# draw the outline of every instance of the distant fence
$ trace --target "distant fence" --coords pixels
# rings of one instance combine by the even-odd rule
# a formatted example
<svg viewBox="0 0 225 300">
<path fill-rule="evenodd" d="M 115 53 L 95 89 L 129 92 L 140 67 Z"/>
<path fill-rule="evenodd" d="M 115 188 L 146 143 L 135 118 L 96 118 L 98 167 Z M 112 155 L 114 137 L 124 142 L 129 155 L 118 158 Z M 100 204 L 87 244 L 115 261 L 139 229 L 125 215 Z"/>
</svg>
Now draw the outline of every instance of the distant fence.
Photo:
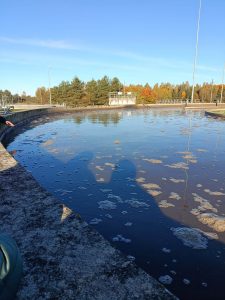
<svg viewBox="0 0 225 300">
<path fill-rule="evenodd" d="M 155 102 L 158 104 L 184 104 L 188 102 L 188 98 L 187 100 L 181 99 L 162 99 L 164 100 L 159 100 Z"/>
<path fill-rule="evenodd" d="M 191 101 L 191 99 L 162 99 L 164 100 L 160 100 L 156 101 L 156 104 L 183 104 L 190 103 Z M 195 103 L 199 103 L 197 104 L 203 103 L 207 103 L 211 104 L 216 102 L 220 103 L 219 99 L 215 99 L 211 102 L 206 102 L 200 99 L 196 99 L 192 102 Z"/>
</svg>

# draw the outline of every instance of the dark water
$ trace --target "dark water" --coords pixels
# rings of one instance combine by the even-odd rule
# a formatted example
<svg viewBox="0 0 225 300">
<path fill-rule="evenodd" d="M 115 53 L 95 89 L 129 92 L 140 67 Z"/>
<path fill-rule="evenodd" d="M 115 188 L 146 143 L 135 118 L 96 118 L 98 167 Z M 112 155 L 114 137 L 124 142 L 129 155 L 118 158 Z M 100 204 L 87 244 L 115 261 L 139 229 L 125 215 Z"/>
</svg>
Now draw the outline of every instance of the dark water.
<svg viewBox="0 0 225 300">
<path fill-rule="evenodd" d="M 225 121 L 204 116 L 204 112 L 196 112 L 177 110 L 146 110 L 119 110 L 100 112 L 79 113 L 52 118 L 43 118 L 15 132 L 15 138 L 7 142 L 9 151 L 13 151 L 15 158 L 33 174 L 40 184 L 60 199 L 68 206 L 80 213 L 83 218 L 93 226 L 116 247 L 135 259 L 138 265 L 159 280 L 160 276 L 170 275 L 167 288 L 182 299 L 225 299 L 225 189 Z M 220 227 L 206 222 L 201 217 L 206 213 L 220 220 Z"/>
</svg>

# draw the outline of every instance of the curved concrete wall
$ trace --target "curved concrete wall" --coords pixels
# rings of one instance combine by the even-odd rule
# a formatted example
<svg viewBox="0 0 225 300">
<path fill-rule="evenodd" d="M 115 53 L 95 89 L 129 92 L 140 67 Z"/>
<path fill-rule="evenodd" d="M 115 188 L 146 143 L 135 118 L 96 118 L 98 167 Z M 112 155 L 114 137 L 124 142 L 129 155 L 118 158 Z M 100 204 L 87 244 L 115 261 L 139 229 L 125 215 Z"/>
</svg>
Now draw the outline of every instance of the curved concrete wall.
<svg viewBox="0 0 225 300">
<path fill-rule="evenodd" d="M 208 115 L 213 117 L 225 119 L 225 114 L 221 113 L 221 110 L 223 109 L 219 109 L 217 110 L 209 111 L 205 111 L 205 115 Z M 223 110 L 224 111 L 225 113 L 225 110 Z"/>
<path fill-rule="evenodd" d="M 41 187 L 28 172 L 21 167 L 0 143 L 0 225 L 1 231 L 13 237 L 16 241 L 21 252 L 24 264 L 24 275 L 16 299 L 59 299 L 63 300 L 76 299 L 82 300 L 99 299 L 177 299 L 158 282 L 139 268 L 129 259 L 113 247 L 97 232 L 81 219 L 79 215 L 72 211 Z M 32 118 L 48 113 L 56 113 L 60 111 L 45 109 L 14 113 L 10 118 L 15 123 L 27 122 Z M 2 137 L 6 134 L 10 134 L 10 130 L 5 131 L 5 127 L 0 127 L 0 133 Z"/>
<path fill-rule="evenodd" d="M 15 124 L 27 122 L 29 122 L 31 118 L 37 117 L 38 116 L 42 114 L 45 114 L 51 111 L 51 109 L 34 109 L 36 110 L 31 110 L 16 112 L 12 114 L 7 116 L 6 119 L 11 121 Z M 0 125 L 0 140 L 1 142 L 4 137 L 4 135 L 10 132 L 10 131 L 14 129 L 3 125 Z"/>
</svg>

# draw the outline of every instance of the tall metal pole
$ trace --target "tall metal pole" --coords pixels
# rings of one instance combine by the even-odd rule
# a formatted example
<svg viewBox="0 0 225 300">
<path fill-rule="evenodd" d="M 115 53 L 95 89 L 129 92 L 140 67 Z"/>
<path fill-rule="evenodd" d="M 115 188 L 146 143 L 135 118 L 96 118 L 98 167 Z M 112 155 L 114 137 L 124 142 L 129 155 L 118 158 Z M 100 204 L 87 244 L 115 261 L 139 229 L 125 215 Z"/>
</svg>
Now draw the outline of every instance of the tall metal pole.
<svg viewBox="0 0 225 300">
<path fill-rule="evenodd" d="M 201 11 L 201 0 L 200 0 L 199 7 L 198 21 L 197 28 L 196 42 L 195 51 L 195 55 L 193 71 L 193 80 L 192 91 L 191 102 L 192 104 L 194 100 L 194 96 L 195 80 L 195 72 L 197 60 L 198 52 L 198 48 L 199 32 L 200 23 Z"/>
<path fill-rule="evenodd" d="M 213 83 L 214 83 L 212 79 L 211 87 L 211 91 L 210 102 L 212 102 L 213 94 Z"/>
<path fill-rule="evenodd" d="M 225 67 L 225 63 L 224 65 L 222 79 L 222 85 L 221 92 L 220 103 L 222 103 L 223 94 L 224 84 L 224 79 Z"/>
<path fill-rule="evenodd" d="M 48 74 L 49 88 L 49 104 L 52 105 L 51 89 L 50 72 L 50 66 L 48 69 Z"/>
</svg>

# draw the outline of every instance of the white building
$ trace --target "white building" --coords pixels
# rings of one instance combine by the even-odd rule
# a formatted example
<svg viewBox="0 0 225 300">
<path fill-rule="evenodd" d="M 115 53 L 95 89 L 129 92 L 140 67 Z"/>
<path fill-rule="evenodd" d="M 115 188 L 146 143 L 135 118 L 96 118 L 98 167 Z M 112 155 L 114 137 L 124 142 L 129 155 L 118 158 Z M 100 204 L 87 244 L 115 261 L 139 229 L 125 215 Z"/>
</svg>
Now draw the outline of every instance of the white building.
<svg viewBox="0 0 225 300">
<path fill-rule="evenodd" d="M 109 105 L 112 106 L 135 105 L 136 103 L 136 96 L 131 92 L 124 93 L 122 92 L 113 92 L 109 93 Z"/>
</svg>

